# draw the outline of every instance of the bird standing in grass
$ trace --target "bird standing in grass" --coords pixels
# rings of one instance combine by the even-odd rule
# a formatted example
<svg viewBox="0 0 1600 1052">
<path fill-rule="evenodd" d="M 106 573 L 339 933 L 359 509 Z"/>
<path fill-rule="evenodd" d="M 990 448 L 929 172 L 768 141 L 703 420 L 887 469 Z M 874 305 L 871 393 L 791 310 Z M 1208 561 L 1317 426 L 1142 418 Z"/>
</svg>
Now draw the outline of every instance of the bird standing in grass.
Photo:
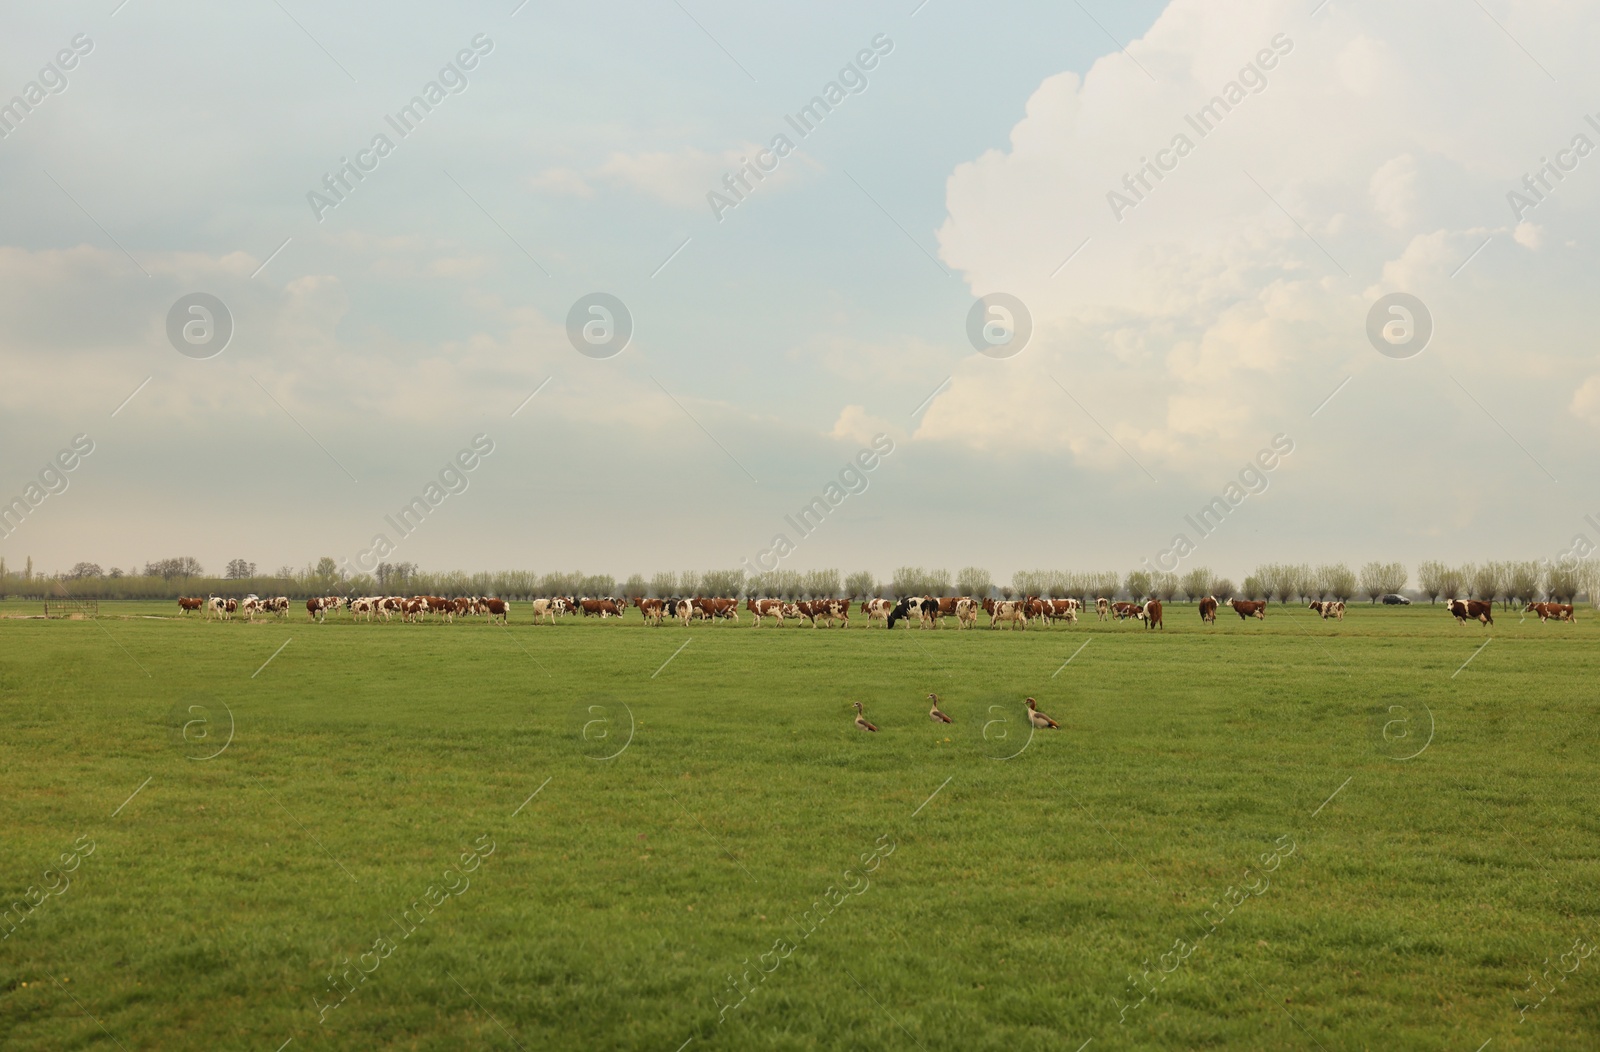
<svg viewBox="0 0 1600 1052">
<path fill-rule="evenodd" d="M 926 696 L 932 701 L 932 706 L 929 712 L 929 716 L 930 720 L 936 723 L 950 724 L 954 721 L 946 714 L 941 711 L 938 704 L 938 697 L 936 693 L 931 693 Z"/>
<path fill-rule="evenodd" d="M 1059 729 L 1058 723 L 1037 709 L 1035 698 L 1027 697 L 1026 702 L 1029 712 L 1029 716 L 1032 727 L 1039 729 Z"/>
<path fill-rule="evenodd" d="M 861 730 L 871 732 L 877 732 L 879 729 L 865 718 L 863 706 L 861 702 L 858 701 L 853 704 L 857 714 L 854 721 L 856 727 Z"/>
</svg>

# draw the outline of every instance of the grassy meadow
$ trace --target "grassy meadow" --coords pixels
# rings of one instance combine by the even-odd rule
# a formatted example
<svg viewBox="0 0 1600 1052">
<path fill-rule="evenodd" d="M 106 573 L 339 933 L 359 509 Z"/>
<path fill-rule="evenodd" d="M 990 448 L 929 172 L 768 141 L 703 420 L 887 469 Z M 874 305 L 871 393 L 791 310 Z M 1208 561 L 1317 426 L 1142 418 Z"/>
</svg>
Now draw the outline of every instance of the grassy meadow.
<svg viewBox="0 0 1600 1052">
<path fill-rule="evenodd" d="M 1600 932 L 1599 617 L 1550 625 L 1498 610 L 1495 626 L 1459 625 L 1440 608 L 1351 606 L 1342 624 L 1274 604 L 1266 621 L 1200 623 L 1193 606 L 1171 603 L 1161 632 L 1126 622 L 1008 631 L 839 630 L 572 620 L 536 627 L 520 602 L 509 625 L 309 622 L 207 623 L 164 602 L 103 603 L 97 621 L 0 618 L 0 895 L 0 1049 L 619 1049 L 1326 1049 L 1594 1049 L 1600 1040 Z M 1026 694 L 1062 727 L 1029 734 Z M 929 722 L 927 692 L 938 691 L 954 725 Z M 855 699 L 881 733 L 852 726 Z M 0 615 L 37 614 L 41 604 L 11 602 Z"/>
</svg>

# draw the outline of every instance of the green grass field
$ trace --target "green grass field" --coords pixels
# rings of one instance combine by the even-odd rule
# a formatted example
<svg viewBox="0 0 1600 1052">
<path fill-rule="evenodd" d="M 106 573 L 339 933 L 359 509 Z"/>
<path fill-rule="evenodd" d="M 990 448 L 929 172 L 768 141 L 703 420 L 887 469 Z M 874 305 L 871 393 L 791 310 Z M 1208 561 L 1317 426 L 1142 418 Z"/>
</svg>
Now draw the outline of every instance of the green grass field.
<svg viewBox="0 0 1600 1052">
<path fill-rule="evenodd" d="M 1351 608 L 1341 624 L 1275 604 L 1267 621 L 1199 623 L 1192 605 L 1169 605 L 1165 631 L 1091 621 L 1040 631 L 813 630 L 573 621 L 535 628 L 519 603 L 511 626 L 328 622 L 204 623 L 164 603 L 103 605 L 99 621 L 0 620 L 0 790 L 5 804 L 0 873 L 14 928 L 0 920 L 0 1049 L 651 1049 L 1190 1049 L 1592 1049 L 1600 1045 L 1600 964 L 1570 950 L 1600 944 L 1596 737 L 1600 618 L 1556 625 L 1497 611 L 1496 626 L 1458 625 L 1440 608 Z M 1029 736 L 1022 699 L 1031 693 L 1062 728 Z M 925 716 L 930 689 L 957 722 L 936 727 Z M 880 734 L 857 732 L 849 702 L 861 699 Z M 0 614 L 38 613 L 39 604 L 6 603 Z"/>
</svg>

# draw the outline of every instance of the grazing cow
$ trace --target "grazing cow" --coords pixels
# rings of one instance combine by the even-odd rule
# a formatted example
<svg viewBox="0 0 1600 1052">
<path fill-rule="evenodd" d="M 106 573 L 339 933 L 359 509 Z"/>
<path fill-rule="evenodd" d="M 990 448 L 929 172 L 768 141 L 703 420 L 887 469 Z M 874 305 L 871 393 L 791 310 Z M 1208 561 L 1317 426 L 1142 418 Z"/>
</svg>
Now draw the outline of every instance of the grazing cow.
<svg viewBox="0 0 1600 1052">
<path fill-rule="evenodd" d="M 893 629 L 897 621 L 909 618 L 912 601 L 910 598 L 901 598 L 890 611 L 886 619 L 886 628 Z"/>
<path fill-rule="evenodd" d="M 1162 604 L 1160 600 L 1152 598 L 1143 606 L 1142 617 L 1148 629 L 1160 628 L 1164 631 L 1163 612 Z"/>
<path fill-rule="evenodd" d="M 1112 604 L 1111 609 L 1113 617 L 1117 620 L 1124 620 L 1137 617 L 1142 618 L 1143 608 L 1142 604 L 1131 602 L 1117 602 Z"/>
<path fill-rule="evenodd" d="M 864 600 L 861 605 L 861 611 L 869 616 L 869 623 L 873 621 L 886 621 L 896 604 L 887 599 L 879 598 Z"/>
<path fill-rule="evenodd" d="M 1209 595 L 1199 600 L 1199 614 L 1203 623 L 1210 624 L 1215 624 L 1218 603 L 1214 597 Z"/>
<path fill-rule="evenodd" d="M 1107 598 L 1101 597 L 1096 599 L 1096 610 L 1099 620 L 1103 621 L 1107 620 L 1110 608 L 1110 603 Z"/>
<path fill-rule="evenodd" d="M 1309 603 L 1309 608 L 1319 613 L 1323 619 L 1334 618 L 1342 621 L 1345 604 L 1341 601 L 1335 600 L 1317 601 L 1312 599 Z"/>
<path fill-rule="evenodd" d="M 1265 600 L 1246 600 L 1230 599 L 1229 602 L 1242 621 L 1253 616 L 1260 620 L 1265 620 L 1267 603 Z"/>
<path fill-rule="evenodd" d="M 179 596 L 178 601 L 180 612 L 180 616 L 191 611 L 201 611 L 205 603 L 204 599 L 197 597 L 183 597 Z"/>
<path fill-rule="evenodd" d="M 976 600 L 963 597 L 956 601 L 955 610 L 958 621 L 958 629 L 970 628 L 975 627 L 978 612 L 982 609 L 980 604 Z"/>
<path fill-rule="evenodd" d="M 1456 600 L 1448 601 L 1448 609 L 1456 618 L 1459 624 L 1464 624 L 1468 619 L 1476 620 L 1486 625 L 1493 625 L 1492 602 L 1473 600 Z"/>
</svg>

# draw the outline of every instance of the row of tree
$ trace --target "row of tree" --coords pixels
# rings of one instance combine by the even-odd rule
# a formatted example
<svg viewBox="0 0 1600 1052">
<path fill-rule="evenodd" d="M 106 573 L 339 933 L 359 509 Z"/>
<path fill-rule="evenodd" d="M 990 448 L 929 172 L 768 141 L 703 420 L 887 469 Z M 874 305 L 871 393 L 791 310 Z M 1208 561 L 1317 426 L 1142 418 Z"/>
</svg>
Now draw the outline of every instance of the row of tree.
<svg viewBox="0 0 1600 1052">
<path fill-rule="evenodd" d="M 615 576 L 577 572 L 428 572 L 411 563 L 381 563 L 371 574 L 346 575 L 330 556 L 297 570 L 286 565 L 273 574 L 257 574 L 254 562 L 231 560 L 223 577 L 206 576 L 198 560 L 185 556 L 144 563 L 143 572 L 79 563 L 66 575 L 35 575 L 30 558 L 21 573 L 10 573 L 0 557 L 0 596 L 46 597 L 65 595 L 111 599 L 174 598 L 179 595 L 370 595 L 374 594 L 489 595 L 518 599 L 564 595 L 617 595 L 622 597 L 739 596 L 799 598 L 931 595 L 941 596 L 1078 598 L 1089 604 L 1098 597 L 1194 601 L 1207 595 L 1288 601 L 1311 599 L 1369 599 L 1403 591 L 1410 577 L 1402 563 L 1369 562 L 1356 571 L 1342 563 L 1320 565 L 1272 563 L 1259 566 L 1237 586 L 1202 566 L 1178 573 L 1138 570 L 1128 573 L 1043 570 L 1016 571 L 1008 583 L 997 584 L 983 567 L 966 567 L 956 571 L 900 566 L 886 582 L 865 571 L 843 575 L 836 569 L 800 571 L 778 570 L 751 576 L 738 569 L 634 574 L 619 584 Z M 1427 561 L 1418 565 L 1419 592 L 1430 600 L 1472 598 L 1508 603 L 1547 598 L 1567 602 L 1581 594 L 1600 595 L 1600 561 L 1563 565 L 1524 561 L 1455 565 Z"/>
</svg>

